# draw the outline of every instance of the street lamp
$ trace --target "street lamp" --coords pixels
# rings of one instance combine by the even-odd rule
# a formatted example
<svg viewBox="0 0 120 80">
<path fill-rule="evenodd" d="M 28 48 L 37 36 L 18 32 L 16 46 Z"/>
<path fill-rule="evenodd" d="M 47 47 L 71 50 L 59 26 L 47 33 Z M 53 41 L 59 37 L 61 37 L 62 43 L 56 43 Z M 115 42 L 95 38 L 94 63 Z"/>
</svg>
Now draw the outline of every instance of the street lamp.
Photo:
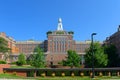
<svg viewBox="0 0 120 80">
<path fill-rule="evenodd" d="M 92 33 L 91 36 L 91 40 L 92 40 L 91 44 L 92 56 L 92 78 L 94 78 L 94 57 L 93 44 L 93 36 L 97 34 L 98 33 Z"/>
</svg>

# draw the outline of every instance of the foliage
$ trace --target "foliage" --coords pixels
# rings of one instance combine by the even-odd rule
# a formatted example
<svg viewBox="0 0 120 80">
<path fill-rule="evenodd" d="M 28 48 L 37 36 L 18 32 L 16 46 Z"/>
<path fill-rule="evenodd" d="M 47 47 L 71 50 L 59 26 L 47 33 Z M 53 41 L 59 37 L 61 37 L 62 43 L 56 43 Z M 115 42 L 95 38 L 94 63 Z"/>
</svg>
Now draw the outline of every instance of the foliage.
<svg viewBox="0 0 120 80">
<path fill-rule="evenodd" d="M 68 57 L 67 57 L 66 61 L 63 61 L 63 66 L 70 66 L 71 68 L 75 66 L 75 67 L 79 67 L 80 65 L 80 57 L 75 51 L 69 50 L 66 52 L 68 53 Z"/>
<path fill-rule="evenodd" d="M 67 32 L 70 34 L 74 34 L 74 32 L 72 31 Z"/>
<path fill-rule="evenodd" d="M 115 45 L 111 44 L 112 45 L 105 45 L 104 48 L 105 53 L 108 55 L 108 67 L 118 67 L 120 63 L 119 64 L 120 59 L 118 54 L 117 53 L 117 47 L 116 49 Z"/>
<path fill-rule="evenodd" d="M 49 31 L 45 34 L 49 35 L 47 34 L 52 34 L 52 31 Z"/>
<path fill-rule="evenodd" d="M 0 37 L 0 52 L 4 53 L 9 51 L 10 49 L 8 47 L 8 43 L 4 38 Z"/>
<path fill-rule="evenodd" d="M 10 54 L 6 53 L 10 51 L 10 48 L 8 48 L 8 43 L 4 38 L 0 37 L 0 52 L 3 53 L 4 53 L 5 61 L 6 61 L 9 56 L 9 55 Z"/>
<path fill-rule="evenodd" d="M 11 62 L 10 64 L 16 64 L 16 60 L 15 62 Z"/>
<path fill-rule="evenodd" d="M 105 48 L 101 47 L 101 45 L 97 42 L 93 44 L 93 52 L 94 54 L 92 58 L 92 46 L 89 46 L 91 47 L 87 49 L 86 52 L 85 59 L 86 67 L 92 67 L 92 63 L 93 63 L 92 59 L 94 58 L 94 67 L 103 67 L 107 66 L 108 62 L 107 54 L 104 53 L 104 49 Z"/>
<path fill-rule="evenodd" d="M 0 61 L 0 64 L 6 64 L 8 62 L 4 61 Z"/>
<path fill-rule="evenodd" d="M 18 57 L 18 61 L 15 63 L 19 66 L 23 66 L 21 65 L 26 64 L 26 61 L 25 56 L 22 52 Z"/>
<path fill-rule="evenodd" d="M 56 34 L 64 34 L 64 32 L 62 31 L 57 31 Z"/>
<path fill-rule="evenodd" d="M 31 61 L 31 66 L 33 66 L 37 68 L 45 67 L 45 60 L 43 52 L 42 48 L 41 50 L 40 47 L 36 47 L 34 51 L 34 53 L 31 58 L 30 63 Z"/>
</svg>

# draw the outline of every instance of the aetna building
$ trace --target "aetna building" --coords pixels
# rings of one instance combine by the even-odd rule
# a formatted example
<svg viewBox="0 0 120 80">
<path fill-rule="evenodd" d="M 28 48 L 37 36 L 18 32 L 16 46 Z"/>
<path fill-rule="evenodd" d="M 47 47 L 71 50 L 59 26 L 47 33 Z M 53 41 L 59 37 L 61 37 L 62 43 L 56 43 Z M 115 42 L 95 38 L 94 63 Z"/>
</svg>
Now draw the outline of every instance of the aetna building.
<svg viewBox="0 0 120 80">
<path fill-rule="evenodd" d="M 83 65 L 84 61 L 85 49 L 89 47 L 91 42 L 92 41 L 86 41 L 82 42 L 73 40 L 73 38 L 74 32 L 72 31 L 67 31 L 63 30 L 62 21 L 62 20 L 60 17 L 58 21 L 58 26 L 56 31 L 48 31 L 47 34 L 47 40 L 43 41 L 36 41 L 32 40 L 24 41 L 16 41 L 16 47 L 18 47 L 19 51 L 19 53 L 23 53 L 27 55 L 33 54 L 33 52 L 35 48 L 35 47 L 39 46 L 44 50 L 45 54 L 46 61 L 49 65 L 52 61 L 52 64 L 56 65 L 59 62 L 65 59 L 67 55 L 67 51 L 70 50 L 75 50 L 82 58 L 81 64 L 82 63 Z M 14 57 L 15 59 L 15 55 L 13 55 Z"/>
</svg>

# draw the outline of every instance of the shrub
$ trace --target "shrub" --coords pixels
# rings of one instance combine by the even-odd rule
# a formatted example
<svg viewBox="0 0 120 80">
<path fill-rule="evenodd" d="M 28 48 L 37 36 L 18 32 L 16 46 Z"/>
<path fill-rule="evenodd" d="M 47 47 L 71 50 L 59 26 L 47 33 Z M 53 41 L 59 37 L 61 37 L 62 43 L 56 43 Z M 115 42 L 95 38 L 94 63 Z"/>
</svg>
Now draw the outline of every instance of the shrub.
<svg viewBox="0 0 120 80">
<path fill-rule="evenodd" d="M 16 62 L 11 62 L 11 64 L 16 64 Z"/>
<path fill-rule="evenodd" d="M 52 76 L 53 77 L 55 77 L 55 73 L 53 71 Z"/>
<path fill-rule="evenodd" d="M 64 77 L 65 75 L 64 71 L 63 73 L 62 71 L 61 76 Z"/>
<path fill-rule="evenodd" d="M 27 71 L 27 77 L 34 77 L 34 71 Z"/>
<path fill-rule="evenodd" d="M 71 75 L 73 77 L 76 75 L 72 72 Z"/>
<path fill-rule="evenodd" d="M 102 72 L 99 72 L 99 76 L 102 77 L 103 76 Z"/>
<path fill-rule="evenodd" d="M 4 75 L 7 71 L 5 70 L 3 71 Z"/>
<path fill-rule="evenodd" d="M 13 72 L 13 75 L 16 75 L 16 72 Z"/>
<path fill-rule="evenodd" d="M 0 64 L 6 64 L 8 62 L 4 61 L 0 61 Z"/>
<path fill-rule="evenodd" d="M 41 76 L 44 77 L 47 75 L 44 73 L 42 73 Z"/>
<path fill-rule="evenodd" d="M 19 57 L 18 55 L 18 62 L 17 60 L 18 66 L 23 66 L 21 65 L 26 64 L 26 59 L 24 54 L 23 53 L 20 53 Z"/>
<path fill-rule="evenodd" d="M 90 77 L 92 77 L 93 73 L 91 71 L 90 73 Z"/>
<path fill-rule="evenodd" d="M 84 75 L 83 71 L 82 73 L 81 71 L 80 76 L 83 77 Z"/>
<path fill-rule="evenodd" d="M 22 62 L 18 61 L 16 63 L 17 66 L 22 66 L 24 64 Z"/>
</svg>

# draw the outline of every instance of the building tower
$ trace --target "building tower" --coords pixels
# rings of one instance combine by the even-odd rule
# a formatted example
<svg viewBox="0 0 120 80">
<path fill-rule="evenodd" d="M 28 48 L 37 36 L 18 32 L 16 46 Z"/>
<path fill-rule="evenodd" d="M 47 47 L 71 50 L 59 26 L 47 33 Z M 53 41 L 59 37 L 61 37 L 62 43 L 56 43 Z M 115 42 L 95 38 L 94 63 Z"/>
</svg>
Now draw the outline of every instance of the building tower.
<svg viewBox="0 0 120 80">
<path fill-rule="evenodd" d="M 58 25 L 57 30 L 59 31 L 63 31 L 62 20 L 60 17 L 58 20 Z"/>
<path fill-rule="evenodd" d="M 67 54 L 67 51 L 70 50 L 75 50 L 75 41 L 73 39 L 73 32 L 71 31 L 68 32 L 64 30 L 63 31 L 62 20 L 61 18 L 58 19 L 58 23 L 57 30 L 55 31 L 48 31 L 47 34 L 47 38 L 48 38 L 47 42 L 48 44 L 47 51 L 46 62 L 47 60 L 48 64 L 52 65 L 53 64 L 59 64 L 57 63 L 65 59 Z"/>
<path fill-rule="evenodd" d="M 70 50 L 75 50 L 74 47 L 75 49 L 74 44 L 75 46 L 75 41 L 73 39 L 73 32 L 72 31 L 68 32 L 63 30 L 62 21 L 62 20 L 60 17 L 58 21 L 58 26 L 56 31 L 50 31 L 46 32 L 49 34 L 47 34 L 48 38 L 48 52 L 53 53 L 66 53 L 68 49 L 69 50 L 72 49 Z"/>
</svg>

